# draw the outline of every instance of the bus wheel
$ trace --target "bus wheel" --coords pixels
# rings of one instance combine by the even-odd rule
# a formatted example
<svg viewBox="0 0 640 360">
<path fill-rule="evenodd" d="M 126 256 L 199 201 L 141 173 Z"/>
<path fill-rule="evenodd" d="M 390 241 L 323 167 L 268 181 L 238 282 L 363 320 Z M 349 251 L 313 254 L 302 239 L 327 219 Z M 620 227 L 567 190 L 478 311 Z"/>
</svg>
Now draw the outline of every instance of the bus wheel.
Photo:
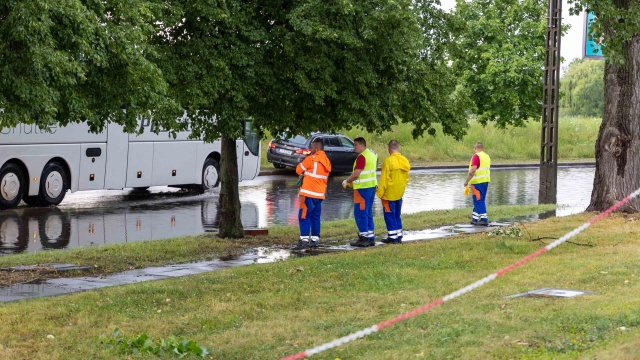
<svg viewBox="0 0 640 360">
<path fill-rule="evenodd" d="M 13 208 L 17 206 L 22 198 L 25 188 L 24 178 L 22 170 L 16 164 L 10 163 L 3 166 L 0 170 L 0 209 L 6 209 Z"/>
<path fill-rule="evenodd" d="M 39 195 L 40 201 L 45 205 L 57 205 L 64 199 L 68 186 L 69 181 L 67 173 L 63 166 L 56 162 L 51 162 L 46 165 L 41 176 Z"/>
<path fill-rule="evenodd" d="M 218 186 L 220 180 L 219 171 L 219 164 L 215 159 L 211 158 L 207 158 L 204 163 L 203 167 L 202 178 L 202 185 L 196 185 L 196 190 L 201 193 L 214 188 Z"/>
</svg>

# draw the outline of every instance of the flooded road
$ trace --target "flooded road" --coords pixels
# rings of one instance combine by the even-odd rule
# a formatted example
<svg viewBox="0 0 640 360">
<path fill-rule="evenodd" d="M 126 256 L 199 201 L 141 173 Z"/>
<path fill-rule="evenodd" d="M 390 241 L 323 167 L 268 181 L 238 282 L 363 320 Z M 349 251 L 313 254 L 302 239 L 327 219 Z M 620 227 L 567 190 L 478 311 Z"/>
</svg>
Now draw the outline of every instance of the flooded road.
<svg viewBox="0 0 640 360">
<path fill-rule="evenodd" d="M 217 190 L 203 195 L 193 195 L 176 189 L 158 187 L 143 191 L 126 190 L 116 191 L 87 191 L 68 194 L 62 204 L 56 208 L 29 208 L 22 206 L 12 210 L 0 211 L 0 254 L 5 254 L 148 240 L 157 240 L 214 231 L 219 223 Z M 296 225 L 299 202 L 296 184 L 297 178 L 293 175 L 262 176 L 240 184 L 240 196 L 242 207 L 242 221 L 245 228 L 261 228 L 281 224 Z M 423 170 L 413 172 L 404 199 L 403 213 L 410 213 L 428 210 L 471 207 L 471 198 L 463 196 L 464 170 L 450 171 Z M 487 200 L 491 217 L 490 205 L 507 204 L 536 204 L 538 197 L 538 169 L 493 169 Z M 558 215 L 566 215 L 583 211 L 589 203 L 595 167 L 574 168 L 559 168 L 558 173 Z M 340 184 L 346 175 L 330 177 L 327 198 L 323 203 L 322 220 L 352 218 L 352 190 L 343 190 Z M 373 208 L 377 215 L 383 212 L 378 201 Z"/>
</svg>

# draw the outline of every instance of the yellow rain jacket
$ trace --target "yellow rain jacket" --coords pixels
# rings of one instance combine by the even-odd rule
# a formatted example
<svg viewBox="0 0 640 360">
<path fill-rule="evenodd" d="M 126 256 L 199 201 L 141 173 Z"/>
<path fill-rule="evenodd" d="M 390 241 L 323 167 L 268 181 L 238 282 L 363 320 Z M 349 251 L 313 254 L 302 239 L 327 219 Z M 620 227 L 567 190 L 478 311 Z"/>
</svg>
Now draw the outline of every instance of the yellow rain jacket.
<svg viewBox="0 0 640 360">
<path fill-rule="evenodd" d="M 398 152 L 391 155 L 385 159 L 382 165 L 380 182 L 376 194 L 380 198 L 385 200 L 394 201 L 398 200 L 402 198 L 409 180 L 409 176 L 410 164 L 406 157 L 405 157 Z"/>
</svg>

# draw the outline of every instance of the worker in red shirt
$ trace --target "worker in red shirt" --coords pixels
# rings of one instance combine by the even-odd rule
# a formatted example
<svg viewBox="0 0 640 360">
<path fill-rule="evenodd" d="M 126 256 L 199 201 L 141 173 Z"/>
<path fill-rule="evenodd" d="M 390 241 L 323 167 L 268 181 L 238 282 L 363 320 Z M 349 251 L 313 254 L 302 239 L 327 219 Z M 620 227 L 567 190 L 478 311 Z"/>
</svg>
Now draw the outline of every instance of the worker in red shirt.
<svg viewBox="0 0 640 360">
<path fill-rule="evenodd" d="M 311 152 L 296 168 L 296 173 L 303 179 L 299 190 L 300 202 L 300 207 L 298 217 L 299 221 L 300 237 L 298 244 L 291 249 L 293 250 L 304 250 L 310 248 L 317 248 L 320 240 L 320 223 L 322 201 L 325 199 L 328 177 L 331 170 L 331 164 L 324 151 L 324 145 L 321 138 L 317 138 L 312 141 L 310 148 Z"/>
<path fill-rule="evenodd" d="M 468 175 L 464 184 L 465 187 L 470 186 L 471 193 L 473 201 L 473 208 L 471 224 L 481 226 L 488 226 L 489 222 L 485 203 L 488 187 L 490 180 L 490 173 L 491 159 L 484 151 L 484 146 L 482 142 L 477 142 L 474 147 L 475 152 L 470 162 Z"/>
<path fill-rule="evenodd" d="M 373 215 L 373 205 L 375 197 L 377 184 L 376 172 L 377 166 L 377 154 L 366 147 L 366 142 L 364 138 L 360 137 L 354 139 L 354 149 L 359 155 L 355 161 L 352 174 L 342 182 L 343 189 L 351 185 L 354 190 L 354 216 L 358 230 L 358 240 L 349 244 L 352 246 L 361 247 L 375 246 L 375 239 Z"/>
</svg>

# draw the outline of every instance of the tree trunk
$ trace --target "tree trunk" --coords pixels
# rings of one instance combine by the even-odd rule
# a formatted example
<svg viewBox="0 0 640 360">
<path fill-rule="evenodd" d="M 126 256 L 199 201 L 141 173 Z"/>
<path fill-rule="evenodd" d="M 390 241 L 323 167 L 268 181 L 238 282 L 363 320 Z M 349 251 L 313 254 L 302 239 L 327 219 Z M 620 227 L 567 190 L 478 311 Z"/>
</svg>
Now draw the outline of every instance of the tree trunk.
<svg viewBox="0 0 640 360">
<path fill-rule="evenodd" d="M 241 220 L 241 206 L 239 198 L 238 181 L 239 183 L 236 144 L 236 139 L 226 136 L 222 136 L 221 147 L 221 187 L 219 199 L 219 211 L 220 215 L 219 230 L 218 236 L 224 238 L 242 238 L 244 234 L 243 227 Z"/>
<path fill-rule="evenodd" d="M 586 211 L 601 211 L 605 210 L 640 187 L 640 35 L 636 35 L 624 45 L 624 64 L 605 63 L 605 107 L 601 126 L 596 144 L 596 167 L 594 183 L 590 204 Z M 640 212 L 640 200 L 636 199 L 626 204 L 617 211 L 625 212 Z"/>
</svg>

